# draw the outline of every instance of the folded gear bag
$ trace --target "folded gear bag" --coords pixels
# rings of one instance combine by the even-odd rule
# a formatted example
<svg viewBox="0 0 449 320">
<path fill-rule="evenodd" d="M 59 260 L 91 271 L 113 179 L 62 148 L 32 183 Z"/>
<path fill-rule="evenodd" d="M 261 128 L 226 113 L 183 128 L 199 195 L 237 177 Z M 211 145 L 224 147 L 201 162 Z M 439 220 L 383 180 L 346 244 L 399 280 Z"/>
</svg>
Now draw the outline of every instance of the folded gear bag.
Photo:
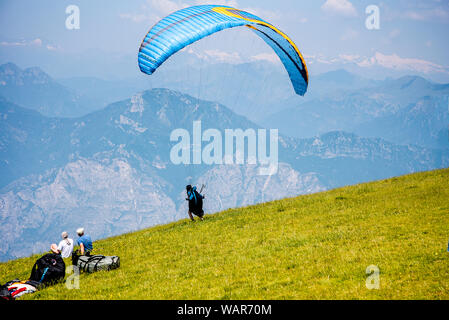
<svg viewBox="0 0 449 320">
<path fill-rule="evenodd" d="M 38 288 L 32 285 L 26 280 L 25 281 L 15 282 L 9 285 L 8 289 L 11 294 L 12 298 L 17 298 L 25 294 L 37 292 Z"/>
<path fill-rule="evenodd" d="M 82 271 L 90 273 L 103 270 L 107 271 L 119 268 L 120 264 L 120 258 L 117 256 L 110 256 L 98 255 L 86 256 L 82 255 L 77 257 L 76 266 Z"/>
<path fill-rule="evenodd" d="M 12 300 L 21 296 L 25 294 L 32 293 L 36 292 L 39 289 L 40 283 L 35 281 L 30 280 L 26 280 L 20 281 L 19 279 L 15 279 L 8 282 L 4 285 L 0 286 L 0 299 Z"/>
</svg>

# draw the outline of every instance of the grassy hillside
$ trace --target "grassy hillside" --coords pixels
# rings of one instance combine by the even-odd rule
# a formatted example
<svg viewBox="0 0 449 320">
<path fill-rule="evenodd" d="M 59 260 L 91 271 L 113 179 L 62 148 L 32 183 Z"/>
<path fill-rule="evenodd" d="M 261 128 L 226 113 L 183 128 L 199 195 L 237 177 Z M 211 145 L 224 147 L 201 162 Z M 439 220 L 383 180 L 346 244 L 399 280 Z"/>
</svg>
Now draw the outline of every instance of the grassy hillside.
<svg viewBox="0 0 449 320">
<path fill-rule="evenodd" d="M 447 248 L 449 237 L 449 169 L 415 174 L 257 205 L 239 209 L 234 209 L 207 216 L 205 221 L 192 223 L 186 220 L 94 242 L 96 253 L 121 256 L 121 267 L 114 271 L 80 275 L 80 289 L 68 290 L 63 282 L 23 298 L 30 299 L 449 299 L 449 254 Z M 33 263 L 40 255 L 0 264 L 0 284 L 15 278 L 25 279 L 29 276 Z M 369 265 L 377 265 L 380 271 L 380 289 L 368 290 L 365 284 L 367 278 L 366 269 Z"/>
</svg>

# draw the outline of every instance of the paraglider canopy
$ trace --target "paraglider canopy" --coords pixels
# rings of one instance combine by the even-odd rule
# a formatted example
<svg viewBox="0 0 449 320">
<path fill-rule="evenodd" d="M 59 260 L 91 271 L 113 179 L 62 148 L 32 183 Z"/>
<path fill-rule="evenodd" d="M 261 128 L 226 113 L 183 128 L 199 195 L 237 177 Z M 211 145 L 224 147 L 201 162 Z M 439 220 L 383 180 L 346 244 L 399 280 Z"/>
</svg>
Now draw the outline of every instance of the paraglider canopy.
<svg viewBox="0 0 449 320">
<path fill-rule="evenodd" d="M 299 95 L 304 95 L 307 90 L 308 82 L 308 73 L 304 58 L 295 44 L 289 37 L 273 25 L 250 13 L 230 7 L 213 5 L 201 5 L 182 9 L 171 14 L 160 21 L 148 32 L 141 44 L 138 55 L 139 68 L 143 72 L 150 75 L 156 71 L 158 67 L 172 55 L 192 43 L 219 31 L 230 28 L 244 26 L 249 28 L 262 38 L 275 52 L 279 57 L 288 73 L 295 92 Z"/>
</svg>

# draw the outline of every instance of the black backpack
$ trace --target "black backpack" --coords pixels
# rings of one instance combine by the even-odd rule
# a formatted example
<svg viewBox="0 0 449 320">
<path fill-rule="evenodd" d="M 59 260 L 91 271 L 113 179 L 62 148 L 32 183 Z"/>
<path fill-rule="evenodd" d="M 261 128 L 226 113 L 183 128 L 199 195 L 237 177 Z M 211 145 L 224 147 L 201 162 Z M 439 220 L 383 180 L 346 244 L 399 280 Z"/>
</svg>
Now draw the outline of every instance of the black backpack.
<svg viewBox="0 0 449 320">
<path fill-rule="evenodd" d="M 65 275 L 65 264 L 60 254 L 49 253 L 43 256 L 36 261 L 32 269 L 30 280 L 36 281 L 40 283 L 45 285 L 64 279 Z"/>
<path fill-rule="evenodd" d="M 189 201 L 189 211 L 190 211 L 196 214 L 197 213 L 201 213 L 202 211 L 203 203 L 203 199 L 204 197 L 195 189 L 196 190 L 191 190 L 189 196 L 189 198 L 191 194 L 194 197 L 190 200 Z"/>
</svg>

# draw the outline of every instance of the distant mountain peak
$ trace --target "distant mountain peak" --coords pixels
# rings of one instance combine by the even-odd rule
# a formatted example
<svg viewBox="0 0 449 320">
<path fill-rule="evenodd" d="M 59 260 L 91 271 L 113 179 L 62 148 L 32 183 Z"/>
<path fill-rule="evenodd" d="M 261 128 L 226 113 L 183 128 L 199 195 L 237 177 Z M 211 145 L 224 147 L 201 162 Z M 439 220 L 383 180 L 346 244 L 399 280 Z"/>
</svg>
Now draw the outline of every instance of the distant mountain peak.
<svg viewBox="0 0 449 320">
<path fill-rule="evenodd" d="M 38 76 L 51 77 L 46 73 L 39 67 L 31 67 L 29 68 L 28 68 L 23 71 L 25 75 L 26 74 L 32 76 Z"/>
<path fill-rule="evenodd" d="M 344 69 L 338 69 L 336 70 L 330 71 L 316 76 L 316 78 L 323 80 L 341 83 L 351 83 L 355 81 L 359 78 L 358 76 Z"/>
<path fill-rule="evenodd" d="M 401 89 L 405 89 L 410 87 L 413 86 L 419 87 L 423 86 L 428 87 L 433 85 L 433 83 L 424 78 L 420 76 L 412 75 L 409 75 L 401 77 L 394 81 Z"/>
<path fill-rule="evenodd" d="M 341 140 L 350 141 L 355 140 L 359 138 L 356 134 L 344 131 L 338 130 L 336 131 L 331 131 L 320 135 L 318 138 L 323 141 L 329 142 L 333 142 L 337 140 Z"/>
<path fill-rule="evenodd" d="M 22 86 L 26 84 L 44 84 L 53 81 L 51 77 L 41 69 L 38 67 L 31 67 L 24 70 L 19 67 L 14 63 L 8 62 L 0 66 L 0 82 L 3 86 L 8 85 L 13 85 Z"/>
</svg>

